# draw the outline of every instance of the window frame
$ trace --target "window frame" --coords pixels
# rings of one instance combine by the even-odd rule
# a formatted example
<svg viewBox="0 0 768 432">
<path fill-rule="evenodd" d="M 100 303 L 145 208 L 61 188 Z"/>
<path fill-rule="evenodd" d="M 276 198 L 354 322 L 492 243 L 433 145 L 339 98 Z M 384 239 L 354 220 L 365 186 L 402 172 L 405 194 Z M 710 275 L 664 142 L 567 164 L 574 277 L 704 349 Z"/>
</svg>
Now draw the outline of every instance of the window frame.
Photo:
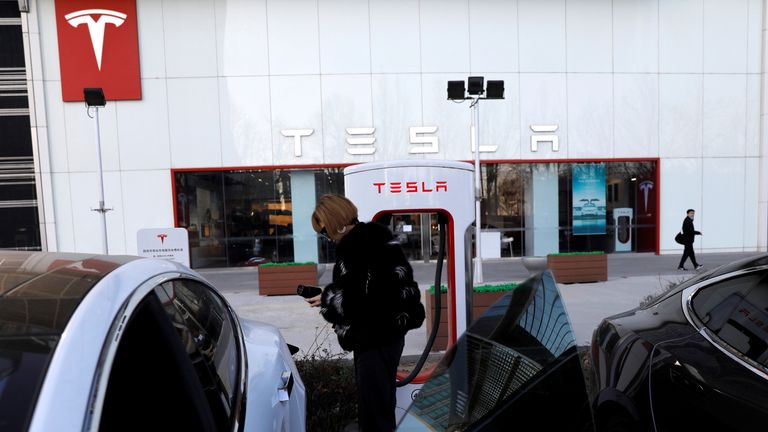
<svg viewBox="0 0 768 432">
<path fill-rule="evenodd" d="M 83 430 L 98 432 L 108 384 L 115 358 L 125 326 L 135 311 L 140 302 L 148 295 L 158 295 L 153 291 L 162 284 L 176 280 L 189 280 L 200 283 L 206 287 L 221 301 L 229 315 L 233 328 L 239 366 L 231 414 L 231 431 L 242 431 L 245 424 L 245 409 L 248 374 L 248 368 L 244 338 L 238 318 L 231 306 L 219 292 L 203 279 L 191 274 L 176 272 L 166 272 L 151 277 L 134 289 L 130 296 L 124 301 L 119 310 L 115 315 L 106 338 L 102 347 L 89 394 L 89 405 L 84 415 Z"/>
<path fill-rule="evenodd" d="M 698 314 L 693 307 L 693 298 L 700 291 L 714 286 L 727 280 L 749 275 L 755 273 L 768 271 L 768 265 L 744 269 L 718 276 L 714 278 L 695 284 L 683 290 L 681 298 L 682 305 L 682 309 L 687 320 L 697 331 L 702 336 L 711 344 L 732 359 L 747 369 L 764 379 L 768 381 L 768 367 L 764 366 L 748 357 L 722 339 L 707 327 L 701 320 Z"/>
</svg>

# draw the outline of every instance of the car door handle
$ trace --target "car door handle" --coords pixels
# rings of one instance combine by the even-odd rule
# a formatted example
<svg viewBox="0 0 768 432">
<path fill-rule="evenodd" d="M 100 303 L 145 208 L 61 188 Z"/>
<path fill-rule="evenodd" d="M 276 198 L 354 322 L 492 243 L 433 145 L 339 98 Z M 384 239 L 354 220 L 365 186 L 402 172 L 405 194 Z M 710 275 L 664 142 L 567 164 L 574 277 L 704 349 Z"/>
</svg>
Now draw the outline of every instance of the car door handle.
<svg viewBox="0 0 768 432">
<path fill-rule="evenodd" d="M 290 397 L 294 383 L 294 379 L 291 371 L 283 371 L 281 375 L 281 384 L 278 388 L 278 399 L 281 401 L 289 401 Z"/>
</svg>

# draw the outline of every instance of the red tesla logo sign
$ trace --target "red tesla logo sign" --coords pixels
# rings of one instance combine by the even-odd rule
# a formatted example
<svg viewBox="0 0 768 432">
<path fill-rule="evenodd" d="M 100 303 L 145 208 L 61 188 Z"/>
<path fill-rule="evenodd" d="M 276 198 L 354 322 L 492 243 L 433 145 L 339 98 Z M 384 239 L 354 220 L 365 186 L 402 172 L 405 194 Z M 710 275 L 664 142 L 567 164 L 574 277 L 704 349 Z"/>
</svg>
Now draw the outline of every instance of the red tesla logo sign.
<svg viewBox="0 0 768 432">
<path fill-rule="evenodd" d="M 141 89 L 135 0 L 56 0 L 55 4 L 63 101 L 83 101 L 83 88 L 92 87 L 102 87 L 107 100 L 132 100 L 141 99 Z"/>
<path fill-rule="evenodd" d="M 448 191 L 447 181 L 436 181 L 434 184 L 426 182 L 410 181 L 404 182 L 376 182 L 372 184 L 380 195 L 383 191 L 387 191 L 391 193 L 415 193 L 419 192 L 428 193 L 444 191 L 444 193 Z"/>
<path fill-rule="evenodd" d="M 169 236 L 166 234 L 158 234 L 157 236 L 160 240 L 162 245 L 163 243 L 164 245 L 164 240 Z"/>
</svg>

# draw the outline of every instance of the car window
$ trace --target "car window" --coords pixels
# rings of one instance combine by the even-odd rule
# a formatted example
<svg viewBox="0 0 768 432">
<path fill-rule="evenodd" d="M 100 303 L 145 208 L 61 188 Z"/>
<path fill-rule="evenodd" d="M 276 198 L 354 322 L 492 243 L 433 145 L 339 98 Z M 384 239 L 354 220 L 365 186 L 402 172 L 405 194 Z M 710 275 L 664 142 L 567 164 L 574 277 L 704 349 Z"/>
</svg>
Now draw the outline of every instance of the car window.
<svg viewBox="0 0 768 432">
<path fill-rule="evenodd" d="M 591 418 L 588 407 L 586 387 L 573 332 L 563 302 L 551 273 L 547 271 L 527 280 L 497 302 L 464 333 L 421 389 L 399 426 L 399 430 L 422 430 L 425 424 L 435 431 L 470 430 L 506 430 L 513 425 L 523 428 L 534 423 L 537 430 L 590 430 Z M 531 413 L 543 406 L 557 407 L 557 415 L 531 417 Z"/>
<path fill-rule="evenodd" d="M 721 340 L 757 363 L 768 367 L 768 271 L 759 271 L 721 281 L 698 291 L 692 299 L 692 309 L 701 322 Z"/>
<path fill-rule="evenodd" d="M 231 420 L 231 413 L 235 402 L 239 367 L 238 362 L 238 350 L 234 330 L 234 319 L 225 305 L 209 287 L 201 283 L 186 279 L 166 282 L 155 289 L 177 331 L 199 377 L 218 423 L 229 427 Z"/>
</svg>

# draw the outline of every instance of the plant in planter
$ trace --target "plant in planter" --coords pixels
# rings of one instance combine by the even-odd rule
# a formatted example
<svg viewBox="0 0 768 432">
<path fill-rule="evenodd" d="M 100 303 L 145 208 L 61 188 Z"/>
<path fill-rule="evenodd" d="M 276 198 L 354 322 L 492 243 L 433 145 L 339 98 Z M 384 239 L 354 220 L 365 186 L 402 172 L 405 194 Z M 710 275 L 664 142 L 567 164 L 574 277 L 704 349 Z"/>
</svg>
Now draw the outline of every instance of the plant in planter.
<svg viewBox="0 0 768 432">
<path fill-rule="evenodd" d="M 485 311 L 505 294 L 519 285 L 515 283 L 509 283 L 507 284 L 483 285 L 473 287 L 472 310 L 472 315 L 473 319 L 479 318 Z M 432 351 L 441 351 L 446 349 L 448 338 L 448 306 L 447 287 L 441 284 L 441 306 L 440 323 L 434 345 L 433 344 Z M 432 319 L 434 308 L 434 297 L 435 289 L 433 285 L 427 291 L 426 313 L 427 339 L 431 333 L 432 323 Z"/>
<path fill-rule="evenodd" d="M 317 264 L 313 262 L 287 262 L 283 263 L 270 263 L 262 264 L 258 269 L 259 294 L 264 295 L 285 295 L 296 294 L 296 289 L 298 284 L 309 285 L 317 285 L 318 281 L 317 272 Z"/>
<path fill-rule="evenodd" d="M 597 252 L 578 252 L 551 254 L 547 256 L 547 266 L 553 273 L 557 282 L 562 283 L 591 282 L 607 280 L 607 255 L 599 251 Z"/>
</svg>

